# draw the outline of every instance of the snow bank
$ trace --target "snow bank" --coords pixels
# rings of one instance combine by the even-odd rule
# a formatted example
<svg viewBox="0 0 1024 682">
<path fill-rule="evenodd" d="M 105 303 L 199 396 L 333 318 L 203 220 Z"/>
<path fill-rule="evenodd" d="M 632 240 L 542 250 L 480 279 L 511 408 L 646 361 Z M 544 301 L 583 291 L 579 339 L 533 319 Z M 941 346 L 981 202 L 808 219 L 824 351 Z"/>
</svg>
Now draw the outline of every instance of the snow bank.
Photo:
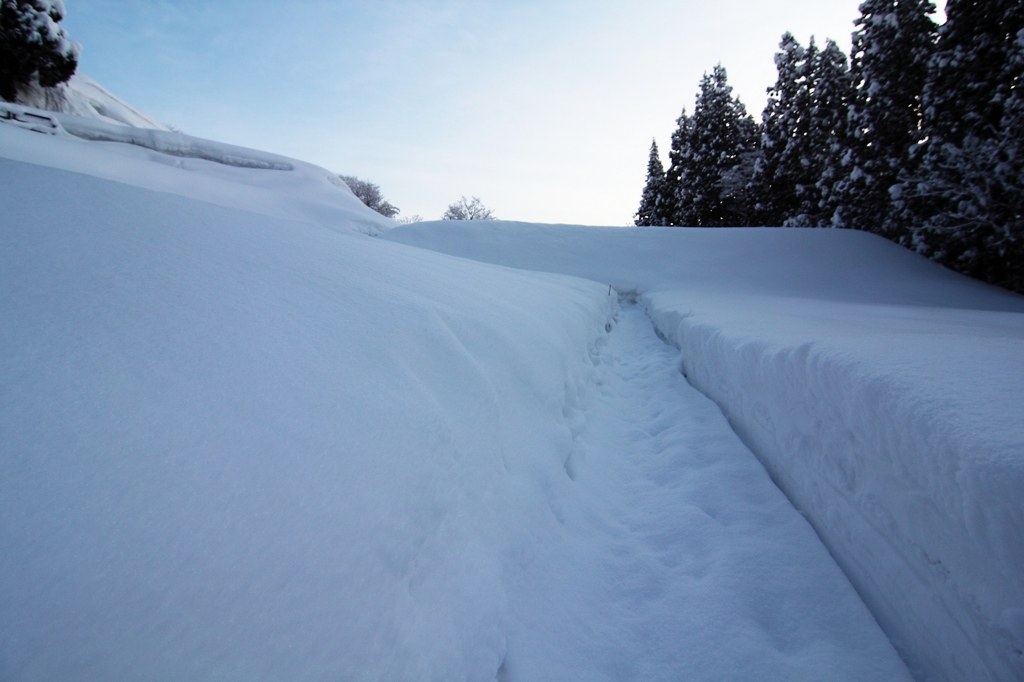
<svg viewBox="0 0 1024 682">
<path fill-rule="evenodd" d="M 138 128 L 146 128 L 166 131 L 170 129 L 151 116 L 125 102 L 108 91 L 95 81 L 84 74 L 75 73 L 68 82 L 49 88 L 32 85 L 19 91 L 18 103 L 30 107 L 67 114 L 103 122 Z"/>
<path fill-rule="evenodd" d="M 816 526 L 881 623 L 914 668 L 933 679 L 1014 680 L 1024 674 L 1020 652 L 1024 646 L 1024 504 L 1024 440 L 1019 413 L 1024 362 L 1024 315 L 1003 312 L 834 303 L 824 307 L 816 300 L 706 298 L 695 304 L 679 291 L 651 293 L 648 305 L 657 326 L 682 349 L 684 370 L 693 384 L 719 403 L 739 433 L 762 457 L 772 476 Z"/>
<path fill-rule="evenodd" d="M 34 131 L 52 134 L 70 133 L 83 139 L 131 144 L 174 156 L 201 159 L 236 167 L 275 170 L 293 170 L 294 166 L 289 159 L 276 155 L 185 135 L 172 130 L 149 115 L 118 98 L 88 76 L 75 73 L 68 82 L 47 89 L 33 83 L 22 89 L 15 104 L 0 101 L 0 119 Z"/>
<path fill-rule="evenodd" d="M 366 207 L 335 174 L 317 166 L 276 155 L 171 132 L 128 127 L 101 121 L 0 102 L 0 154 L 6 158 L 92 175 L 143 188 L 167 192 L 232 208 L 237 208 L 279 218 L 302 221 L 334 229 L 375 234 L 395 226 L 395 222 Z"/>
<path fill-rule="evenodd" d="M 135 145 L 173 156 L 201 159 L 231 166 L 256 169 L 286 171 L 294 170 L 294 165 L 283 157 L 216 142 L 194 138 L 178 133 L 149 129 L 133 128 L 91 120 L 75 116 L 55 114 L 63 129 L 75 136 L 90 140 L 117 142 Z"/>
<path fill-rule="evenodd" d="M 0 101 L 0 119 L 19 127 L 37 132 L 59 135 L 65 132 L 87 140 L 124 143 L 134 145 L 173 156 L 201 159 L 240 168 L 287 171 L 295 170 L 294 164 L 284 157 L 254 150 L 192 137 L 170 131 L 130 127 L 73 115 L 55 113 Z"/>
<path fill-rule="evenodd" d="M 1024 674 L 1024 420 L 1019 419 L 1024 393 L 1024 299 L 953 274 L 872 235 L 847 231 L 780 229 L 607 229 L 497 223 L 479 224 L 425 223 L 398 228 L 385 238 L 484 261 L 534 270 L 569 273 L 637 292 L 661 333 L 681 349 L 683 369 L 692 384 L 713 398 L 794 504 L 807 516 L 919 679 L 1020 680 Z"/>
<path fill-rule="evenodd" d="M 455 259 L 355 234 L 248 212 L 37 165 L 0 159 L 0 386 L 0 679 L 9 680 L 217 679 L 494 680 L 506 654 L 506 570 L 529 554 L 536 532 L 558 524 L 552 511 L 573 484 L 563 468 L 571 447 L 570 404 L 593 371 L 591 352 L 617 306 L 603 285 L 564 276 L 526 273 Z"/>
</svg>

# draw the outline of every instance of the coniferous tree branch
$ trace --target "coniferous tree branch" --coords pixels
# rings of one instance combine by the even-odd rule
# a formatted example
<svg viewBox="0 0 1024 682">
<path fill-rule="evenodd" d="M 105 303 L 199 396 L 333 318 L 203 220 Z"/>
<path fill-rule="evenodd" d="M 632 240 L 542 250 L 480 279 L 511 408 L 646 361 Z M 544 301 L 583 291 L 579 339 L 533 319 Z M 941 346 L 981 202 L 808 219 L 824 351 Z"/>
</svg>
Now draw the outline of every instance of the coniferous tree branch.
<svg viewBox="0 0 1024 682">
<path fill-rule="evenodd" d="M 0 97 L 11 103 L 17 99 L 19 90 L 35 82 L 44 87 L 53 87 L 70 79 L 77 67 L 80 45 L 68 39 L 66 32 L 58 25 L 65 15 L 63 0 L 0 0 Z"/>
</svg>

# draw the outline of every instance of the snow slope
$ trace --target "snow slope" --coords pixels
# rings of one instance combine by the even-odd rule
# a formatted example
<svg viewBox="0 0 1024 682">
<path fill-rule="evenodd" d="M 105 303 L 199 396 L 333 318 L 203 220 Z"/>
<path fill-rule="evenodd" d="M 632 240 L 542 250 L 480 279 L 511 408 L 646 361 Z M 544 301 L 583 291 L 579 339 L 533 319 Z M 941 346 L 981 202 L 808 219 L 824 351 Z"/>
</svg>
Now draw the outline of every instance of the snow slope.
<svg viewBox="0 0 1024 682">
<path fill-rule="evenodd" d="M 273 154 L 164 131 L 133 128 L 101 121 L 0 102 L 0 147 L 3 157 L 91 175 L 147 189 L 168 192 L 222 206 L 257 212 L 268 216 L 305 222 L 344 231 L 355 230 L 374 235 L 397 224 L 365 206 L 335 174 L 321 167 Z M 24 135 L 25 129 L 53 137 L 44 145 L 33 135 Z"/>
<path fill-rule="evenodd" d="M 620 305 L 605 283 L 477 263 L 366 236 L 355 199 L 292 159 L 293 171 L 247 168 L 167 154 L 138 145 L 35 132 L 8 121 L 0 132 L 0 505 L 0 680 L 328 680 L 909 679 L 897 655 L 817 537 L 734 434 L 715 406 L 681 380 L 675 351 L 659 341 L 636 307 Z"/>
<path fill-rule="evenodd" d="M 497 223 L 425 223 L 393 229 L 385 238 L 470 258 L 538 271 L 569 273 L 635 291 L 661 334 L 680 349 L 682 368 L 691 383 L 718 403 L 729 420 L 795 505 L 807 516 L 920 680 L 1024 680 L 1024 501 L 1024 299 L 953 274 L 870 234 L 844 231 L 785 229 L 608 229 Z"/>
<path fill-rule="evenodd" d="M 95 121 L 133 127 L 169 131 L 168 127 L 156 120 L 151 116 L 127 103 L 111 93 L 94 80 L 83 74 L 76 73 L 66 82 L 50 88 L 31 85 L 19 92 L 18 103 L 30 107 L 68 114 Z"/>
</svg>

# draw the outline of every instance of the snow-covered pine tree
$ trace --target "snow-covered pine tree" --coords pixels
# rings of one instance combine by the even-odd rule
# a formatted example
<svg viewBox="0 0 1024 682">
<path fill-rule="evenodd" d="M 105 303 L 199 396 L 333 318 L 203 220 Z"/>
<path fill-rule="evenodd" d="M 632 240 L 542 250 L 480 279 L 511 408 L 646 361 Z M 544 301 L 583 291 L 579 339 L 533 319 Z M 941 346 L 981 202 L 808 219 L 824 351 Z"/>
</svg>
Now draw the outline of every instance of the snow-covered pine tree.
<svg viewBox="0 0 1024 682">
<path fill-rule="evenodd" d="M 668 224 L 664 203 L 665 193 L 665 172 L 660 157 L 656 141 L 652 140 L 647 170 L 647 177 L 640 204 L 635 216 L 634 224 L 638 226 L 652 226 Z"/>
<path fill-rule="evenodd" d="M 769 89 L 769 101 L 762 118 L 761 157 L 754 184 L 760 207 L 759 217 L 762 224 L 813 227 L 830 225 L 830 217 L 822 200 L 832 183 L 822 183 L 823 177 L 831 178 L 830 166 L 837 165 L 831 161 L 843 138 L 852 89 L 845 56 L 833 40 L 827 40 L 824 50 L 818 50 L 812 37 L 806 49 L 788 32 L 783 37 L 776 59 L 778 79 L 774 87 Z"/>
<path fill-rule="evenodd" d="M 1000 215 L 997 219 L 1002 227 L 992 245 L 992 251 L 999 257 L 999 264 L 986 273 L 987 280 L 1024 295 L 1024 16 L 1024 8 L 1020 4 L 1008 9 L 1004 22 L 1017 28 L 1013 49 L 1005 71 L 1011 87 L 1004 112 L 997 156 L 1001 162 L 998 167 L 1000 186 Z"/>
<path fill-rule="evenodd" d="M 844 176 L 842 162 L 845 150 L 850 148 L 848 118 L 854 91 L 846 56 L 834 41 L 828 40 L 824 49 L 818 53 L 816 63 L 812 66 L 814 87 L 811 100 L 811 128 L 814 139 L 810 146 L 812 151 L 812 163 L 818 175 L 816 183 L 816 206 L 807 206 L 803 209 L 808 217 L 806 224 L 821 227 L 832 226 L 833 204 L 831 196 L 836 183 Z"/>
<path fill-rule="evenodd" d="M 855 92 L 849 115 L 848 147 L 841 152 L 843 174 L 828 192 L 833 225 L 877 232 L 893 238 L 898 238 L 898 227 L 889 221 L 891 209 L 890 188 L 896 184 L 900 171 L 908 164 L 910 148 L 920 140 L 921 99 L 937 28 L 929 16 L 936 10 L 930 0 L 866 0 L 860 6 L 861 16 L 856 20 L 851 57 L 851 71 Z"/>
<path fill-rule="evenodd" d="M 902 219 L 915 227 L 911 243 L 921 252 L 960 272 L 1024 293 L 1024 94 L 1021 90 L 1024 73 L 1024 8 L 1018 0 L 950 0 L 946 6 L 947 20 L 941 28 L 924 95 L 924 140 L 915 151 L 920 163 L 905 176 L 896 193 Z"/>
<path fill-rule="evenodd" d="M 80 48 L 78 44 L 69 40 L 65 31 L 59 24 L 65 15 L 63 0 L 0 0 L 0 97 L 7 101 L 15 101 L 19 89 L 35 81 L 45 87 L 51 87 L 68 80 L 75 73 Z"/>
<path fill-rule="evenodd" d="M 931 61 L 925 92 L 928 135 L 941 135 L 943 141 L 960 145 L 967 136 L 990 137 L 1000 128 L 1005 103 L 1013 90 L 1012 76 L 1008 79 L 1006 69 L 1010 62 L 1020 24 L 1022 12 L 1020 3 L 1013 0 L 949 0 L 946 7 L 947 20 L 939 30 L 939 37 L 934 57 Z"/>
<path fill-rule="evenodd" d="M 688 196 L 682 184 L 683 177 L 689 178 L 692 174 L 691 164 L 693 156 L 693 150 L 691 142 L 692 132 L 692 122 L 684 107 L 677 121 L 677 129 L 672 133 L 669 155 L 670 164 L 665 174 L 660 204 L 664 209 L 665 225 L 678 226 L 686 225 L 681 219 L 678 208 L 681 197 Z"/>
<path fill-rule="evenodd" d="M 751 188 L 757 222 L 764 225 L 780 225 L 794 214 L 797 202 L 796 187 L 800 173 L 793 165 L 800 157 L 799 151 L 806 128 L 809 99 L 808 84 L 806 76 L 807 52 L 790 32 L 786 32 L 782 37 L 775 59 L 778 74 L 776 84 L 768 89 L 768 102 L 762 114 L 762 133 L 760 141 L 760 157 L 754 171 Z"/>
<path fill-rule="evenodd" d="M 740 101 L 732 96 L 725 69 L 719 65 L 702 78 L 693 116 L 685 121 L 688 143 L 680 148 L 686 150 L 679 163 L 672 159 L 678 178 L 674 224 L 696 226 L 747 225 L 752 207 L 747 202 L 746 190 L 754 168 L 759 128 Z M 684 135 L 682 124 L 678 133 Z"/>
</svg>

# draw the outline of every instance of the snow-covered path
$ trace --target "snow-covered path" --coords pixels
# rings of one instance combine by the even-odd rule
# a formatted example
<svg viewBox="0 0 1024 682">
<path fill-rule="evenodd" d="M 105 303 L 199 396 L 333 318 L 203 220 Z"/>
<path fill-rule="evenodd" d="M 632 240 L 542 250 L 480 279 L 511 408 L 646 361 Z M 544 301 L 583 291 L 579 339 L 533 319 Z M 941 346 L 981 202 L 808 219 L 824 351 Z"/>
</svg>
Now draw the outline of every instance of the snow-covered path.
<svg viewBox="0 0 1024 682">
<path fill-rule="evenodd" d="M 731 429 L 716 405 L 690 386 L 680 372 L 678 351 L 659 340 L 643 310 L 625 304 L 619 322 L 595 355 L 595 390 L 565 415 L 578 439 L 565 469 L 574 480 L 573 492 L 554 511 L 562 526 L 545 537 L 538 537 L 533 553 L 505 575 L 510 620 L 506 658 L 498 680 L 702 679 L 857 680 L 909 679 L 905 668 L 807 522 L 793 508 Z"/>
<path fill-rule="evenodd" d="M 243 168 L 0 126 L 0 197 L 0 534 L 0 680 L 90 682 L 143 679 L 302 680 L 907 680 L 896 653 L 818 538 L 730 428 L 718 407 L 686 383 L 677 350 L 659 340 L 644 312 L 628 304 L 619 311 L 608 285 L 635 290 L 654 319 L 653 278 L 686 293 L 705 290 L 637 266 L 696 254 L 679 268 L 720 280 L 709 253 L 732 269 L 738 247 L 671 243 L 706 233 L 650 232 L 657 241 L 632 231 L 487 225 L 475 238 L 459 241 L 467 229 L 446 225 L 434 235 L 452 249 L 498 242 L 509 268 L 440 253 L 362 234 L 366 208 L 319 169 L 296 162 L 292 172 Z M 723 363 L 702 360 L 692 338 L 682 344 L 693 378 L 724 377 Z M 572 251 L 565 273 L 526 263 L 531 252 L 556 260 Z M 782 230 L 774 254 L 790 252 Z"/>
</svg>

